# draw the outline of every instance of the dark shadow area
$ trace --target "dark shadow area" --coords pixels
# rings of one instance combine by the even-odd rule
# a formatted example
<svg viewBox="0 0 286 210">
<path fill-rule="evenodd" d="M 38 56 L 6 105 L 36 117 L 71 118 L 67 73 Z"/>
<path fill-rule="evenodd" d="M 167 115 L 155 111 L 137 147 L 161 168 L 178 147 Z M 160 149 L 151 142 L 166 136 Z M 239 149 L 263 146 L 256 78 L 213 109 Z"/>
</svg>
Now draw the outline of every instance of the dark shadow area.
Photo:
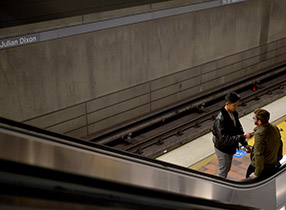
<svg viewBox="0 0 286 210">
<path fill-rule="evenodd" d="M 103 0 L 94 1 L 92 0 L 80 0 L 82 1 L 74 0 L 67 1 L 63 0 L 31 0 L 27 1 L 13 0 L 2 0 L 0 7 L 0 28 L 4 28 L 14 26 L 39 22 L 82 15 L 112 10 L 125 8 L 149 4 L 161 2 L 166 1 L 166 0 Z"/>
</svg>

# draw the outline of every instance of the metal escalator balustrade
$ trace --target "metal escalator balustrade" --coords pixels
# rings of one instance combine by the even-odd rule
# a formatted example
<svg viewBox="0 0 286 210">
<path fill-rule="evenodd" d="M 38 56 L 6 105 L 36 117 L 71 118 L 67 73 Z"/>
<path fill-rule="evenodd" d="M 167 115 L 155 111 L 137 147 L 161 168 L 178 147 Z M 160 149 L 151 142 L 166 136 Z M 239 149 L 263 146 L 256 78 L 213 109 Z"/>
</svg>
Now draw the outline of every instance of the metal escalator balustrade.
<svg viewBox="0 0 286 210">
<path fill-rule="evenodd" d="M 192 198 L 196 198 L 233 204 L 266 209 L 277 209 L 286 204 L 286 169 L 284 165 L 277 174 L 261 182 L 248 184 L 222 179 L 215 176 L 209 175 L 185 168 L 146 158 L 127 153 L 108 150 L 85 145 L 62 138 L 45 135 L 1 124 L 0 129 L 0 160 L 3 161 L 21 164 L 28 166 L 40 168 L 78 176 L 87 177 L 97 181 L 109 182 L 141 188 L 150 189 Z"/>
</svg>

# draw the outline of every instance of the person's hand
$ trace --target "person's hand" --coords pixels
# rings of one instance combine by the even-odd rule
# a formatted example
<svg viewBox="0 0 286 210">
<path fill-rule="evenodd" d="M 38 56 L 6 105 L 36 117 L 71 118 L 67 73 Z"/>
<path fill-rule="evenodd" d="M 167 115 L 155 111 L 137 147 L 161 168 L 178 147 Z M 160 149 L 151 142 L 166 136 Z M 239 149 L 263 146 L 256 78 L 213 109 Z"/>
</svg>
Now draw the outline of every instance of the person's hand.
<svg viewBox="0 0 286 210">
<path fill-rule="evenodd" d="M 254 133 L 255 132 L 249 132 L 251 133 L 246 133 L 245 135 L 246 139 L 249 139 L 253 137 Z"/>
<path fill-rule="evenodd" d="M 251 139 L 255 134 L 255 132 L 251 132 L 250 135 L 251 133 Z"/>
<path fill-rule="evenodd" d="M 253 173 L 255 172 L 251 173 L 249 177 L 252 179 L 254 179 L 259 178 Z"/>
<path fill-rule="evenodd" d="M 244 146 L 246 149 L 246 151 L 247 153 L 251 153 L 251 147 L 248 145 Z"/>
</svg>

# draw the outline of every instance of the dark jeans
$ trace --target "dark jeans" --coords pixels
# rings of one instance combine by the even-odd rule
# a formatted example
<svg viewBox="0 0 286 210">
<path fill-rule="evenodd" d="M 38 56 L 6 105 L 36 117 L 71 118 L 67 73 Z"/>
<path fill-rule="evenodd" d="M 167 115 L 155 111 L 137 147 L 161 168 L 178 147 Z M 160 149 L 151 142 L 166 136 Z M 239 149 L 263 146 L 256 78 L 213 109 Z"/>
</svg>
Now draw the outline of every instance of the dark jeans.
<svg viewBox="0 0 286 210">
<path fill-rule="evenodd" d="M 264 170 L 263 170 L 261 174 L 258 178 L 259 180 L 264 179 L 272 175 L 278 171 L 279 167 L 280 166 L 277 166 L 270 169 Z M 251 165 L 249 165 L 249 166 L 246 173 L 246 178 L 248 178 L 252 172 L 253 173 L 255 171 L 255 167 Z"/>
<path fill-rule="evenodd" d="M 246 173 L 246 178 L 248 178 L 252 172 L 253 173 L 255 171 L 255 167 L 251 165 L 249 165 L 249 166 Z"/>
</svg>

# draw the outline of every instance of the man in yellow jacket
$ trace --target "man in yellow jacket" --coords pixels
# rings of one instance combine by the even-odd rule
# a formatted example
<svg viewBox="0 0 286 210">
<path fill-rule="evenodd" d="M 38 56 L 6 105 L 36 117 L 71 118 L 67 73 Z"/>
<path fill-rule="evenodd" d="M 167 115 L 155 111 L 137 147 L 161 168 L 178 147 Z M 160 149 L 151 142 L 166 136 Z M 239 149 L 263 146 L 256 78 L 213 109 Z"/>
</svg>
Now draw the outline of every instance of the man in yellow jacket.
<svg viewBox="0 0 286 210">
<path fill-rule="evenodd" d="M 257 178 L 262 179 L 267 177 L 273 174 L 280 165 L 279 161 L 282 157 L 282 148 L 283 144 L 281 140 L 281 137 L 279 129 L 276 126 L 269 123 L 270 114 L 268 111 L 259 108 L 254 111 L 254 115 L 253 117 L 254 123 L 257 127 L 255 129 L 255 136 L 254 134 L 255 142 L 254 147 L 251 153 L 251 163 L 248 168 L 246 175 L 246 178 L 251 177 L 249 178 L 255 179 Z"/>
</svg>

